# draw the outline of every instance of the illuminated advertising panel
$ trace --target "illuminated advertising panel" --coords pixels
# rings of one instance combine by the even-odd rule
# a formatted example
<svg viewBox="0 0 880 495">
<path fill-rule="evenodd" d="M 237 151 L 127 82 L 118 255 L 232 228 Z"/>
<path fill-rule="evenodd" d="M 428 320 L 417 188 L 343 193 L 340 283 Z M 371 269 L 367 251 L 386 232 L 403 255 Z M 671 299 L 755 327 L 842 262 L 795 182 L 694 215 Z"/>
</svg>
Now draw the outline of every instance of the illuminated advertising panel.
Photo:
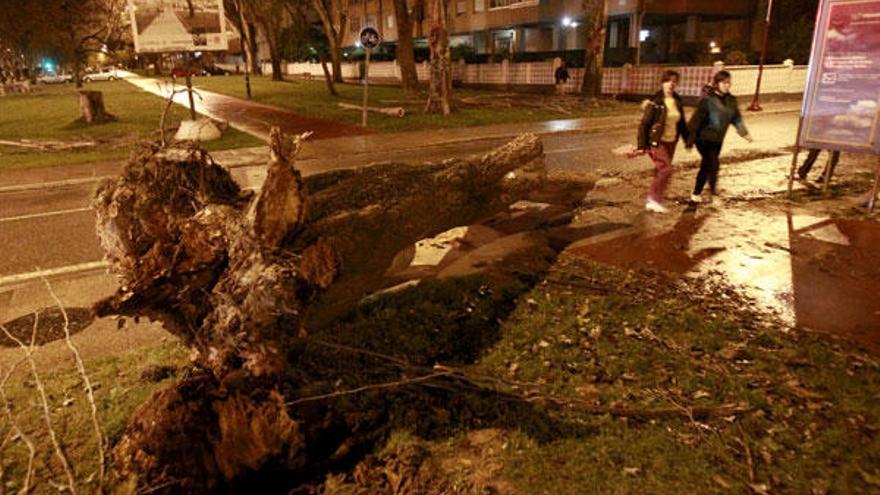
<svg viewBox="0 0 880 495">
<path fill-rule="evenodd" d="M 137 53 L 154 53 L 169 52 L 227 50 L 228 48 L 222 0 L 128 0 L 135 47 Z"/>
</svg>

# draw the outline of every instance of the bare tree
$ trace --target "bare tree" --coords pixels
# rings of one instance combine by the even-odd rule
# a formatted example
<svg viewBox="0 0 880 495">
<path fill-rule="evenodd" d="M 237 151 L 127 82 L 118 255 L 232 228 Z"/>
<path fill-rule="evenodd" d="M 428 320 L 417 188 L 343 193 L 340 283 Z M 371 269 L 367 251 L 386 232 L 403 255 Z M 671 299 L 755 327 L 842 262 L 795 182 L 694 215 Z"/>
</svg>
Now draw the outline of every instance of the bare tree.
<svg viewBox="0 0 880 495">
<path fill-rule="evenodd" d="M 407 97 L 412 97 L 417 96 L 418 90 L 418 77 L 415 64 L 413 34 L 413 19 L 408 9 L 407 0 L 394 0 L 394 9 L 398 35 L 397 55 L 397 59 L 401 72 L 401 80 L 403 90 Z"/>
<path fill-rule="evenodd" d="M 582 82 L 581 93 L 588 98 L 598 98 L 601 94 L 602 70 L 604 53 L 607 19 L 607 0 L 582 0 L 582 7 L 584 15 L 585 56 L 584 61 L 584 78 Z"/>
<path fill-rule="evenodd" d="M 338 83 L 343 83 L 341 64 L 342 62 L 342 53 L 341 49 L 347 27 L 349 20 L 346 0 L 312 0 L 312 5 L 320 18 L 329 44 L 330 54 L 333 72 L 333 80 Z"/>
<path fill-rule="evenodd" d="M 452 91 L 452 84 L 451 65 L 447 27 L 447 20 L 448 16 L 447 3 L 443 0 L 432 0 L 432 7 L 431 12 L 432 26 L 429 38 L 430 50 L 430 80 L 428 100 L 426 106 L 426 111 L 432 113 L 441 113 L 448 116 L 451 112 L 450 102 Z"/>
<path fill-rule="evenodd" d="M 254 22 L 247 7 L 247 0 L 224 0 L 224 10 L 228 20 L 229 20 L 239 33 L 241 41 L 241 47 L 245 62 L 249 68 L 249 72 L 253 74 L 261 73 L 259 65 L 256 59 L 256 44 Z"/>
</svg>

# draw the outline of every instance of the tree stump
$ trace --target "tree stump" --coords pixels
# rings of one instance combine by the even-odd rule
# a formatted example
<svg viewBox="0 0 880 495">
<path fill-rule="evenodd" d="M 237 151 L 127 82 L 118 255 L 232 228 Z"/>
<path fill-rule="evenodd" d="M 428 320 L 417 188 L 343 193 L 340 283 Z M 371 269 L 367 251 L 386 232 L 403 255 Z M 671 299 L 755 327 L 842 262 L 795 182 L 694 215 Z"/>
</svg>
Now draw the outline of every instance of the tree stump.
<svg viewBox="0 0 880 495">
<path fill-rule="evenodd" d="M 80 121 L 88 125 L 117 121 L 117 117 L 107 112 L 104 105 L 103 94 L 99 91 L 91 91 L 83 90 L 79 92 L 79 102 L 81 114 Z"/>
</svg>

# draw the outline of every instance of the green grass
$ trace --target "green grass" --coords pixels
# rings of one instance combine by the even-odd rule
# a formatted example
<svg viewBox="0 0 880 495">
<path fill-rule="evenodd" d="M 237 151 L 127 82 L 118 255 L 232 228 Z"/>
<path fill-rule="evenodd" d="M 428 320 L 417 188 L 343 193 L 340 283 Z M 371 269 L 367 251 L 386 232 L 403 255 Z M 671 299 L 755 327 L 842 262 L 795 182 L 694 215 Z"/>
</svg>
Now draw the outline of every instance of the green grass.
<svg viewBox="0 0 880 495">
<path fill-rule="evenodd" d="M 94 388 L 98 417 L 110 446 L 120 437 L 131 413 L 155 390 L 167 384 L 170 379 L 157 383 L 141 379 L 141 372 L 149 366 L 181 366 L 187 364 L 187 351 L 174 340 L 130 351 L 118 355 L 87 360 L 84 364 Z M 69 366 L 63 366 L 50 370 L 41 370 L 40 378 L 46 388 L 54 428 L 73 467 L 78 482 L 90 486 L 86 493 L 96 492 L 98 463 L 97 446 L 89 408 L 79 375 L 71 362 Z M 64 477 L 45 426 L 35 384 L 26 364 L 22 364 L 6 386 L 5 392 L 16 420 L 22 429 L 33 441 L 37 451 L 35 477 L 36 493 L 50 493 L 49 479 L 61 483 Z M 7 493 L 22 487 L 28 455 L 22 442 L 14 442 L 2 449 L 2 460 Z M 1 430 L 5 436 L 9 426 L 4 415 Z"/>
<path fill-rule="evenodd" d="M 0 139 L 9 140 L 29 139 L 33 140 L 98 141 L 99 147 L 77 151 L 41 151 L 9 146 L 0 146 L 0 169 L 27 168 L 118 161 L 127 157 L 133 143 L 139 139 L 158 139 L 158 124 L 164 105 L 164 99 L 146 93 L 123 81 L 89 84 L 85 89 L 103 91 L 106 109 L 119 118 L 118 122 L 89 126 L 75 122 L 79 117 L 78 96 L 74 85 L 38 86 L 33 94 L 14 94 L 0 98 Z M 221 140 L 205 143 L 207 150 L 216 150 L 261 145 L 262 141 L 233 129 L 228 129 Z M 181 119 L 187 118 L 188 110 L 176 104 L 169 112 L 168 128 L 176 127 Z"/>
<path fill-rule="evenodd" d="M 846 344 L 807 334 L 783 333 L 772 320 L 759 320 L 737 298 L 726 299 L 703 287 L 679 288 L 662 277 L 628 272 L 581 260 L 566 269 L 590 281 L 584 285 L 603 288 L 598 291 L 569 286 L 540 285 L 521 296 L 515 310 L 504 318 L 497 341 L 470 367 L 473 371 L 524 384 L 516 392 L 534 391 L 602 405 L 637 409 L 746 404 L 751 411 L 734 417 L 697 418 L 627 419 L 548 407 L 546 426 L 534 425 L 535 414 L 510 408 L 502 423 L 483 421 L 483 428 L 501 428 L 495 439 L 483 444 L 472 441 L 475 426 L 461 424 L 440 434 L 404 428 L 396 430 L 376 454 L 391 465 L 413 448 L 429 452 L 421 475 L 469 489 L 449 493 L 495 493 L 478 489 L 488 476 L 501 494 L 748 494 L 766 484 L 770 493 L 843 493 L 876 493 L 880 487 L 880 368 L 877 361 Z M 405 333 L 415 337 L 438 333 L 430 323 L 419 331 L 417 319 L 409 317 Z M 394 335 L 398 326 L 377 312 L 374 322 L 363 321 L 363 327 L 382 326 Z M 427 302 L 414 304 L 411 314 L 422 314 Z M 337 493 L 360 493 L 345 483 Z M 416 357 L 421 353 L 408 348 L 403 354 Z M 414 293 L 394 298 L 418 299 Z M 451 345 L 439 339 L 438 348 Z M 462 326 L 461 335 L 473 333 Z"/>
<path fill-rule="evenodd" d="M 424 112 L 425 99 L 403 104 L 404 94 L 398 86 L 377 86 L 370 87 L 370 105 L 383 107 L 402 106 L 408 111 L 405 118 L 397 118 L 371 113 L 369 119 L 369 127 L 381 132 L 394 132 L 454 128 L 499 124 L 509 124 L 621 114 L 637 115 L 636 105 L 604 100 L 597 106 L 581 102 L 572 107 L 570 114 L 549 108 L 523 107 L 504 108 L 468 105 L 459 105 L 454 113 L 448 117 Z M 323 80 L 305 81 L 274 81 L 266 77 L 251 77 L 253 101 L 288 109 L 305 116 L 330 120 L 353 125 L 361 125 L 361 112 L 339 108 L 336 103 L 343 102 L 358 105 L 362 104 L 362 86 L 355 84 L 341 84 L 336 86 L 340 97 L 334 98 L 329 95 Z M 240 76 L 197 78 L 194 83 L 199 88 L 241 98 L 246 98 L 244 78 Z M 455 89 L 455 98 L 464 98 L 501 94 L 496 92 L 467 89 Z M 531 95 L 520 95 L 521 99 L 530 99 Z"/>
</svg>

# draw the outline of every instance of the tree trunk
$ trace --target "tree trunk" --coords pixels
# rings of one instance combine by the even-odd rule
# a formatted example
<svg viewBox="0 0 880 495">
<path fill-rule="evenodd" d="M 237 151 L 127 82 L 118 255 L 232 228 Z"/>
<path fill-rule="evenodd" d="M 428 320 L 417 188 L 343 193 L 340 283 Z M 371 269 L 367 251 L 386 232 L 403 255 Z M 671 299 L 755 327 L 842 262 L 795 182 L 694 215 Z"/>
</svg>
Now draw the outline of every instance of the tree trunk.
<svg viewBox="0 0 880 495">
<path fill-rule="evenodd" d="M 605 40 L 607 21 L 607 2 L 603 0 L 584 0 L 583 9 L 586 14 L 585 23 L 585 31 L 586 35 L 585 44 L 584 73 L 581 90 L 582 94 L 587 98 L 597 98 L 601 96 L 603 59 L 604 55 Z"/>
<path fill-rule="evenodd" d="M 282 61 L 278 53 L 277 46 L 273 43 L 269 43 L 272 69 L 272 80 L 277 81 L 283 81 Z"/>
<path fill-rule="evenodd" d="M 338 97 L 338 93 L 336 90 L 332 74 L 328 68 L 326 56 L 323 52 L 319 50 L 319 60 L 323 71 L 324 77 L 328 90 L 329 94 L 334 97 Z"/>
<path fill-rule="evenodd" d="M 446 21 L 447 15 L 446 4 L 444 0 L 434 0 L 432 9 L 433 25 L 429 38 L 430 50 L 431 50 L 429 95 L 425 110 L 430 113 L 440 113 L 445 116 L 451 114 L 451 107 L 450 102 L 452 90 L 451 63 L 450 58 L 448 33 L 446 29 Z"/>
<path fill-rule="evenodd" d="M 402 88 L 407 98 L 418 97 L 418 77 L 415 62 L 414 51 L 412 18 L 409 13 L 406 0 L 394 0 L 394 9 L 398 33 L 397 59 L 401 73 L 401 80 Z"/>
<path fill-rule="evenodd" d="M 255 196 L 244 194 L 225 170 L 194 145 L 178 144 L 174 150 L 149 144 L 136 151 L 119 178 L 102 183 L 94 199 L 98 237 L 121 287 L 116 294 L 94 305 L 96 315 L 144 316 L 159 321 L 191 349 L 201 372 L 153 395 L 133 416 L 115 451 L 123 476 L 135 475 L 143 486 L 156 486 L 175 478 L 175 493 L 203 493 L 246 476 L 268 465 L 302 476 L 316 463 L 326 462 L 338 445 L 325 455 L 311 455 L 322 443 L 339 441 L 324 413 L 294 419 L 281 394 L 291 392 L 290 367 L 303 350 L 297 338 L 322 317 L 331 318 L 377 288 L 396 253 L 422 239 L 461 225 L 468 225 L 505 209 L 539 184 L 542 179 L 506 179 L 509 173 L 528 164 L 542 164 L 543 146 L 535 135 L 525 135 L 487 155 L 420 167 L 389 165 L 302 178 L 293 165 L 303 137 L 290 138 L 273 129 L 270 136 L 271 159 L 263 186 Z"/>
<path fill-rule="evenodd" d="M 343 83 L 344 81 L 342 74 L 342 57 L 340 45 L 335 41 L 331 40 L 329 43 L 330 53 L 332 68 L 332 75 L 334 83 Z"/>
<path fill-rule="evenodd" d="M 103 99 L 103 94 L 99 91 L 79 91 L 79 103 L 81 114 L 80 121 L 88 125 L 110 122 L 119 120 L 115 116 L 106 112 Z"/>
</svg>

